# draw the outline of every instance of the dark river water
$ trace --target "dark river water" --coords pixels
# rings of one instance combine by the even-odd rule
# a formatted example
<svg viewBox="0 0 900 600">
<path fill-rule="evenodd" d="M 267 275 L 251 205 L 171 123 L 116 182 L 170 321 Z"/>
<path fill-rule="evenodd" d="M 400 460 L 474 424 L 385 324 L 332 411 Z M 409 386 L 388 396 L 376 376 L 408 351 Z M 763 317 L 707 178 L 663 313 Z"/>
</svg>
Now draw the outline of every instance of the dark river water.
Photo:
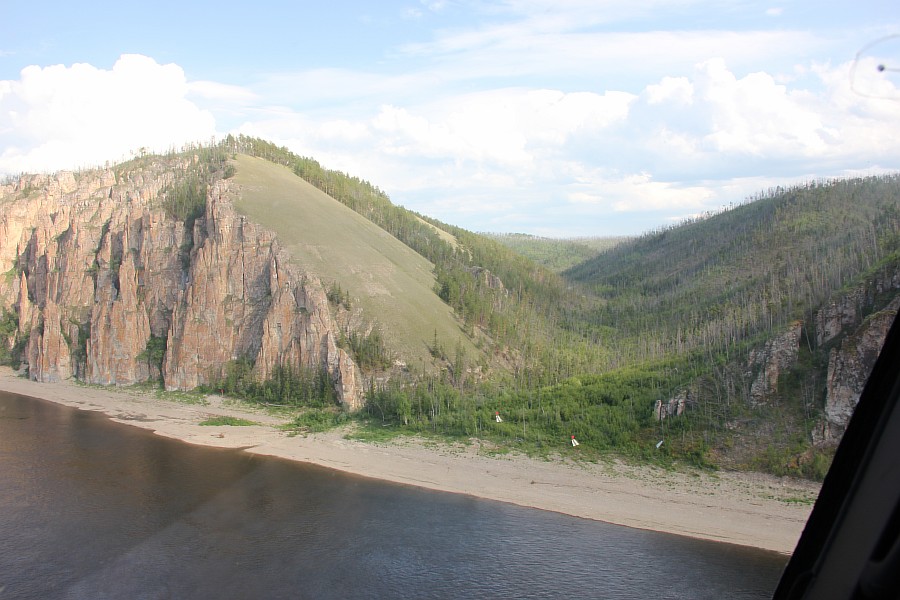
<svg viewBox="0 0 900 600">
<path fill-rule="evenodd" d="M 635 598 L 769 598 L 788 559 L 774 553 L 615 526 L 532 509 L 350 476 L 326 469 L 230 450 L 196 447 L 113 422 L 100 415 L 14 395 L 0 394 L 0 600 L 11 598 Z"/>
</svg>

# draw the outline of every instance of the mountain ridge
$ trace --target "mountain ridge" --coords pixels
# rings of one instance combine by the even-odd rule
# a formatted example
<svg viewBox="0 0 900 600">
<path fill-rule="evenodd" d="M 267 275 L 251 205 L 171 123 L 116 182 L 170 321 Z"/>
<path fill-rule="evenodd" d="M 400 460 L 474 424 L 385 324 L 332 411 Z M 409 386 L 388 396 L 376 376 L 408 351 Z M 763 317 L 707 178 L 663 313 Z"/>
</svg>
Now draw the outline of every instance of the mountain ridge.
<svg viewBox="0 0 900 600">
<path fill-rule="evenodd" d="M 847 412 L 856 384 L 840 387 L 870 354 L 900 288 L 900 178 L 893 176 L 811 184 L 772 191 L 730 211 L 622 242 L 559 275 L 492 239 L 395 206 L 379 188 L 260 140 L 241 136 L 181 153 L 142 157 L 104 170 L 24 176 L 0 186 L 0 282 L 2 353 L 7 361 L 24 360 L 30 377 L 44 381 L 74 377 L 96 383 L 126 385 L 159 378 L 169 390 L 206 386 L 268 402 L 327 407 L 335 401 L 394 428 L 481 438 L 539 453 L 577 433 L 582 452 L 613 451 L 652 460 L 680 460 L 817 475 L 843 425 L 829 416 Z M 829 407 L 826 387 L 841 391 L 843 404 Z M 787 424 L 780 432 L 769 426 L 775 419 Z M 768 446 L 751 445 L 753 433 Z"/>
</svg>

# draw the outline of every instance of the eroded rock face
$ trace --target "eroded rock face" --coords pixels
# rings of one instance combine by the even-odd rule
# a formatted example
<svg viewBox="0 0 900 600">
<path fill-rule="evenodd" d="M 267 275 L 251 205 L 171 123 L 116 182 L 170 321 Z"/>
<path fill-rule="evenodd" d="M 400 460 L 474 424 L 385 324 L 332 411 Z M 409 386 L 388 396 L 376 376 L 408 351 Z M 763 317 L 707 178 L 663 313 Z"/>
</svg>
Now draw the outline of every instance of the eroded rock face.
<svg viewBox="0 0 900 600">
<path fill-rule="evenodd" d="M 38 326 L 31 329 L 29 341 L 26 351 L 29 361 L 31 378 L 36 381 L 47 382 L 57 382 L 72 377 L 71 356 L 67 342 L 62 333 L 60 308 L 51 301 L 46 304 L 41 314 L 41 322 Z"/>
<path fill-rule="evenodd" d="M 657 400 L 654 407 L 654 416 L 656 421 L 661 421 L 669 417 L 673 417 L 682 415 L 687 405 L 692 399 L 692 393 L 688 390 L 683 390 L 665 402 L 661 399 Z"/>
<path fill-rule="evenodd" d="M 91 383 L 128 385 L 160 375 L 145 353 L 150 336 L 168 341 L 161 374 L 167 389 L 188 389 L 215 381 L 228 361 L 241 357 L 254 361 L 256 374 L 264 379 L 279 366 L 327 369 L 340 400 L 351 409 L 360 405 L 359 375 L 351 357 L 336 345 L 337 330 L 321 282 L 292 266 L 273 235 L 234 212 L 229 182 L 222 179 L 209 187 L 206 214 L 196 220 L 192 233 L 161 209 L 161 193 L 185 164 L 157 159 L 127 169 L 23 176 L 15 184 L 0 186 L 0 273 L 0 300 L 5 309 L 18 312 L 20 336 L 28 339 L 24 354 L 31 379 L 53 382 L 79 375 Z"/>
<path fill-rule="evenodd" d="M 751 351 L 748 362 L 750 376 L 753 377 L 750 389 L 751 402 L 758 404 L 766 402 L 777 391 L 778 377 L 796 363 L 799 351 L 799 346 L 802 329 L 802 322 L 794 322 L 787 331 L 773 338 L 761 349 Z"/>
<path fill-rule="evenodd" d="M 814 441 L 819 444 L 835 444 L 840 441 L 883 344 L 888 331 L 900 305 L 900 296 L 895 296 L 893 300 L 881 310 L 872 312 L 877 307 L 876 298 L 881 301 L 900 290 L 900 269 L 895 262 L 876 271 L 871 278 L 852 289 L 821 309 L 816 316 L 816 335 L 818 343 L 834 345 L 829 351 L 824 417 L 814 431 Z"/>
<path fill-rule="evenodd" d="M 876 296 L 888 291 L 900 289 L 900 269 L 886 269 L 875 274 L 872 280 L 858 286 L 818 311 L 816 315 L 816 331 L 817 345 L 825 344 L 859 325 L 867 313 L 871 311 Z"/>
<path fill-rule="evenodd" d="M 897 297 L 887 308 L 868 317 L 859 328 L 842 340 L 839 347 L 832 350 L 829 355 L 825 412 L 825 421 L 820 441 L 825 443 L 836 442 L 841 438 L 851 417 L 883 345 L 888 332 L 900 307 L 900 297 Z"/>
</svg>

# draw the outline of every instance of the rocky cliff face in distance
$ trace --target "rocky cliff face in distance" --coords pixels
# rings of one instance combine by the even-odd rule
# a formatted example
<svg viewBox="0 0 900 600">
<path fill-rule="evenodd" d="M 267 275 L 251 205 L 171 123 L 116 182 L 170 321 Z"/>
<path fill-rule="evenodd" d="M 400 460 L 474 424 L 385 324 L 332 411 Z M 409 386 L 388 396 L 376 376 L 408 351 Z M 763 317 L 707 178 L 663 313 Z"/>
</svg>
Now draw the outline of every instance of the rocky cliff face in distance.
<svg viewBox="0 0 900 600">
<path fill-rule="evenodd" d="M 824 417 L 813 432 L 813 440 L 818 444 L 830 445 L 839 442 L 857 404 L 892 323 L 900 307 L 900 267 L 893 265 L 880 270 L 866 281 L 841 294 L 815 313 L 815 345 L 828 353 L 827 373 L 825 383 Z M 796 364 L 801 336 L 800 324 L 796 324 L 783 334 L 773 338 L 763 348 L 750 352 L 748 377 L 755 373 L 750 390 L 751 401 L 758 404 L 766 402 L 777 393 L 778 377 Z M 894 298 L 879 310 L 886 298 Z"/>
<path fill-rule="evenodd" d="M 813 442 L 822 445 L 830 445 L 839 442 L 857 404 L 889 330 L 900 307 L 900 266 L 893 264 L 879 270 L 866 281 L 837 296 L 833 301 L 816 311 L 813 321 L 815 326 L 815 347 L 827 352 L 827 373 L 825 380 L 824 416 L 813 432 Z M 757 405 L 769 402 L 778 392 L 779 377 L 794 367 L 798 359 L 800 343 L 811 343 L 801 341 L 802 323 L 796 322 L 783 333 L 772 338 L 763 346 L 750 352 L 745 375 L 749 384 L 749 398 L 751 403 Z M 887 298 L 892 298 L 888 305 L 883 305 Z M 656 408 L 658 419 L 661 407 Z"/>
<path fill-rule="evenodd" d="M 109 170 L 22 176 L 14 183 L 0 187 L 0 283 L 0 305 L 18 315 L 20 337 L 26 340 L 23 357 L 32 380 L 55 381 L 77 377 L 90 383 L 128 385 L 161 376 L 167 389 L 189 389 L 216 381 L 228 361 L 240 358 L 252 360 L 257 377 L 265 380 L 278 366 L 326 370 L 342 403 L 354 409 L 361 401 L 358 371 L 350 356 L 335 344 L 339 336 L 321 282 L 292 266 L 275 236 L 236 213 L 231 202 L 237 191 L 221 178 L 208 187 L 205 213 L 196 219 L 191 230 L 164 210 L 161 197 L 166 189 L 197 157 L 149 158 Z M 162 365 L 152 364 L 147 351 L 151 339 L 166 343 Z"/>
<path fill-rule="evenodd" d="M 751 350 L 748 360 L 748 376 L 752 378 L 750 389 L 750 398 L 752 403 L 761 404 L 778 391 L 778 378 L 796 363 L 799 351 L 799 344 L 803 326 L 802 322 L 793 322 L 786 331 L 770 339 L 762 349 Z"/>
<path fill-rule="evenodd" d="M 820 429 L 816 431 L 816 441 L 822 443 L 837 443 L 843 435 L 887 336 L 889 330 L 900 308 L 900 297 L 897 297 L 884 309 L 870 315 L 848 335 L 842 339 L 838 347 L 831 350 L 828 361 L 827 386 L 824 421 Z"/>
</svg>

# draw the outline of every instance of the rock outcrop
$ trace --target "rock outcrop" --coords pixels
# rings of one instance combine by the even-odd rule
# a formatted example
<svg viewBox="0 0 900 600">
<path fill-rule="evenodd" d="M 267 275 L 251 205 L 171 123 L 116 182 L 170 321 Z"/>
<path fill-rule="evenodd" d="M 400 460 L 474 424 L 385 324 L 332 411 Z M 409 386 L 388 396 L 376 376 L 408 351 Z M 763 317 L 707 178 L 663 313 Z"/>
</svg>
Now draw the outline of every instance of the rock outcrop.
<svg viewBox="0 0 900 600">
<path fill-rule="evenodd" d="M 669 417 L 673 417 L 682 415 L 687 405 L 693 401 L 693 393 L 689 390 L 682 390 L 669 399 L 665 402 L 661 399 L 657 400 L 654 407 L 654 417 L 656 421 L 661 421 Z"/>
<path fill-rule="evenodd" d="M 852 333 L 843 338 L 838 347 L 833 349 L 829 355 L 826 389 L 825 417 L 823 425 L 817 435 L 816 441 L 823 443 L 835 443 L 840 440 L 852 415 L 900 306 L 900 297 L 897 297 L 888 307 L 871 315 Z"/>
<path fill-rule="evenodd" d="M 876 272 L 872 279 L 852 289 L 818 311 L 816 315 L 816 339 L 819 346 L 826 344 L 840 335 L 852 330 L 862 322 L 864 318 L 872 309 L 876 297 L 892 290 L 900 290 L 900 269 L 894 268 L 889 268 Z"/>
<path fill-rule="evenodd" d="M 791 324 L 787 331 L 769 340 L 762 349 L 751 350 L 748 361 L 749 375 L 752 381 L 750 388 L 750 398 L 752 403 L 759 404 L 766 402 L 778 389 L 778 378 L 796 363 L 803 324 L 799 321 Z"/>
<path fill-rule="evenodd" d="M 197 158 L 149 158 L 111 170 L 21 176 L 16 182 L 0 187 L 0 273 L 0 304 L 19 315 L 19 336 L 27 341 L 23 355 L 31 379 L 52 382 L 78 376 L 89 383 L 127 385 L 162 376 L 166 389 L 189 389 L 216 381 L 230 360 L 247 359 L 253 363 L 256 375 L 266 379 L 278 366 L 326 370 L 334 385 L 337 397 L 351 409 L 361 404 L 360 379 L 351 357 L 335 343 L 339 336 L 320 280 L 293 267 L 274 235 L 238 215 L 231 204 L 236 191 L 225 178 L 208 186 L 205 214 L 197 218 L 190 229 L 163 210 L 163 193 Z M 150 340 L 166 341 L 162 366 L 150 363 L 147 350 Z"/>
</svg>

